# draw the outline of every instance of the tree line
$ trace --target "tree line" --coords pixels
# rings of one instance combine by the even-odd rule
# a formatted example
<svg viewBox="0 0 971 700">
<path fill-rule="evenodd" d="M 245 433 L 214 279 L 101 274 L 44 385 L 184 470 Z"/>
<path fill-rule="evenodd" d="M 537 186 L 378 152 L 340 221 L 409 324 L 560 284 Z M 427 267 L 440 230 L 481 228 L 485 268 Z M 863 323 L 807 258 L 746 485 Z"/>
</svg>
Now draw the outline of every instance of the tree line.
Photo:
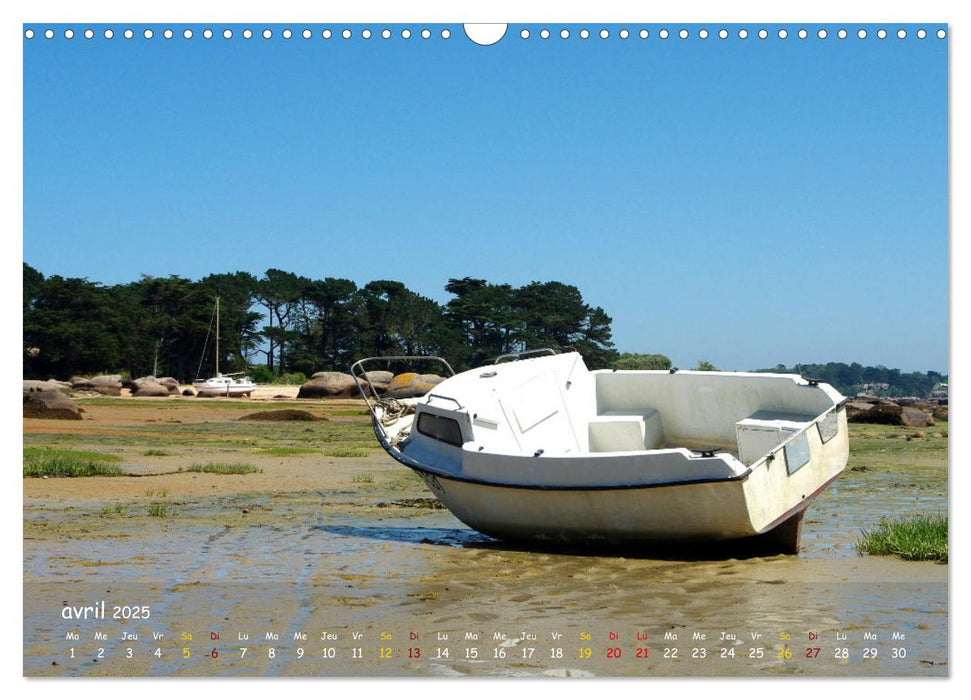
<svg viewBox="0 0 971 700">
<path fill-rule="evenodd" d="M 763 372 L 796 373 L 806 377 L 817 378 L 832 385 L 845 395 L 854 396 L 861 392 L 882 396 L 906 396 L 927 397 L 942 384 L 948 383 L 948 376 L 935 371 L 905 373 L 898 369 L 892 369 L 881 365 L 873 366 L 864 366 L 859 363 L 830 362 L 823 364 L 803 364 L 790 367 L 780 364 L 773 368 L 757 370 Z"/>
<path fill-rule="evenodd" d="M 857 363 L 830 362 L 823 364 L 799 364 L 788 367 L 781 363 L 771 368 L 761 368 L 753 371 L 799 375 L 820 380 L 831 385 L 846 396 L 855 396 L 860 393 L 889 397 L 902 397 L 907 396 L 928 397 L 943 384 L 947 385 L 948 375 L 934 371 L 905 373 L 898 369 L 891 369 L 881 365 L 867 366 Z M 616 369 L 648 370 L 671 369 L 671 360 L 664 355 L 653 354 L 621 353 L 610 365 Z M 712 363 L 702 359 L 691 370 L 713 371 L 717 369 Z"/>
<path fill-rule="evenodd" d="M 221 372 L 247 371 L 258 365 L 263 377 L 328 370 L 346 371 L 357 358 L 385 355 L 438 355 L 446 358 L 457 371 L 487 362 L 500 355 L 540 347 L 571 347 L 581 352 L 591 367 L 606 367 L 618 356 L 611 339 L 611 319 L 601 307 L 587 305 L 577 287 L 554 281 L 535 282 L 519 287 L 472 278 L 450 279 L 444 289 L 452 296 L 445 305 L 411 291 L 401 281 L 377 280 L 360 287 L 352 280 L 337 278 L 312 279 L 277 269 L 268 269 L 261 278 L 246 272 L 212 274 L 195 281 L 178 276 L 142 278 L 128 284 L 106 285 L 81 278 L 48 277 L 24 262 L 23 298 L 24 378 L 67 377 L 105 372 L 163 376 L 191 379 L 213 373 L 216 343 L 212 334 L 215 297 L 220 296 L 219 365 Z"/>
<path fill-rule="evenodd" d="M 219 368 L 222 372 L 251 371 L 260 382 L 287 374 L 306 375 L 325 370 L 346 371 L 355 360 L 374 355 L 437 355 L 446 358 L 457 371 L 488 363 L 500 355 L 545 347 L 577 349 L 591 368 L 668 370 L 673 362 L 663 354 L 619 353 L 612 344 L 611 317 L 601 308 L 588 305 L 576 287 L 559 282 L 535 282 L 519 287 L 473 278 L 449 279 L 443 289 L 451 296 L 444 305 L 411 291 L 401 281 L 377 280 L 360 287 L 352 280 L 337 278 L 312 279 L 272 268 L 259 277 L 246 272 L 212 274 L 195 281 L 177 276 L 159 278 L 147 276 L 128 284 L 106 285 L 81 278 L 48 277 L 24 262 L 23 295 L 24 378 L 44 379 L 103 373 L 172 376 L 185 381 L 213 373 L 216 345 L 211 334 L 215 296 L 220 296 Z M 885 367 L 831 362 L 826 364 L 782 365 L 755 371 L 794 373 L 821 379 L 848 396 L 862 391 L 891 396 L 926 396 L 948 377 L 935 371 L 906 373 Z M 714 370 L 712 363 L 701 361 L 691 369 Z"/>
</svg>

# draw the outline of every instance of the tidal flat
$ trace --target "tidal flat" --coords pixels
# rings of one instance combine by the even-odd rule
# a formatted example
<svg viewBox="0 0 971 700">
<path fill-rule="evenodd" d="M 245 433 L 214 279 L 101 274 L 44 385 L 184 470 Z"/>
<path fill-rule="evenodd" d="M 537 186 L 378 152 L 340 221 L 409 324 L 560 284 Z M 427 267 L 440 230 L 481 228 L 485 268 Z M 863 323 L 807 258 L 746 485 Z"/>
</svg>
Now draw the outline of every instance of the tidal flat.
<svg viewBox="0 0 971 700">
<path fill-rule="evenodd" d="M 438 505 L 421 480 L 380 451 L 361 401 L 226 400 L 101 398 L 80 400 L 84 421 L 24 420 L 24 450 L 72 450 L 111 455 L 122 476 L 23 478 L 24 558 L 24 675 L 32 676 L 940 676 L 948 674 L 948 565 L 857 553 L 859 536 L 886 516 L 947 514 L 948 507 L 947 424 L 922 429 L 850 424 L 851 458 L 845 472 L 809 506 L 803 528 L 803 550 L 799 555 L 753 556 L 727 549 L 670 548 L 619 552 L 538 550 L 511 546 L 471 530 Z M 305 409 L 321 420 L 285 422 L 239 421 L 247 413 L 278 408 Z"/>
</svg>

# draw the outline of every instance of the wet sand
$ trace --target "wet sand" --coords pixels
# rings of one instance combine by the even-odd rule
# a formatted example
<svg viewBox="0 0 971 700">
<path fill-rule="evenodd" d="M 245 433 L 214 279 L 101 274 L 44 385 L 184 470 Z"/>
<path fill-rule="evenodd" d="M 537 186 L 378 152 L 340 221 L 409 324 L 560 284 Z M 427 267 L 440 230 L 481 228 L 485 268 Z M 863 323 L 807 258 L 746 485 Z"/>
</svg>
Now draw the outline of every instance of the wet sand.
<svg viewBox="0 0 971 700">
<path fill-rule="evenodd" d="M 24 673 L 33 676 L 385 676 L 790 676 L 939 676 L 948 674 L 948 566 L 856 554 L 857 535 L 887 513 L 947 512 L 947 463 L 846 472 L 809 507 L 800 556 L 752 556 L 727 550 L 532 551 L 501 543 L 469 529 L 436 503 L 418 478 L 376 449 L 348 457 L 260 452 L 271 436 L 325 442 L 346 426 L 367 428 L 358 402 L 305 402 L 300 406 L 332 420 L 300 426 L 238 423 L 242 413 L 274 407 L 270 399 L 227 409 L 188 399 L 136 407 L 127 399 L 87 405 L 83 422 L 24 420 L 25 444 L 60 444 L 119 453 L 126 471 L 140 476 L 24 480 Z M 259 474 L 221 475 L 170 472 L 199 460 L 200 453 L 213 460 L 246 462 L 264 470 Z M 149 504 L 163 502 L 168 516 L 150 517 Z M 158 445 L 167 455 L 145 456 L 146 445 Z M 359 430 L 342 442 L 356 445 L 367 431 Z M 93 618 L 103 600 L 108 619 Z M 86 620 L 69 618 L 93 606 Z"/>
</svg>

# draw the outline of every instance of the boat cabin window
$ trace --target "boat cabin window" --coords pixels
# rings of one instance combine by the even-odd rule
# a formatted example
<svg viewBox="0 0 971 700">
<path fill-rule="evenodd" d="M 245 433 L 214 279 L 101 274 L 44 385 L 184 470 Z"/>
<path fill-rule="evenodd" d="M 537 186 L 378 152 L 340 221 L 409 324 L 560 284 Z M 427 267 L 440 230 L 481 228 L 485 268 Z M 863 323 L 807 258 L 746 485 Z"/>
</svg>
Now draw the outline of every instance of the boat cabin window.
<svg viewBox="0 0 971 700">
<path fill-rule="evenodd" d="M 418 419 L 418 431 L 422 434 L 452 445 L 459 447 L 464 443 L 460 427 L 457 421 L 453 419 L 447 418 L 426 412 L 420 412 Z"/>
</svg>

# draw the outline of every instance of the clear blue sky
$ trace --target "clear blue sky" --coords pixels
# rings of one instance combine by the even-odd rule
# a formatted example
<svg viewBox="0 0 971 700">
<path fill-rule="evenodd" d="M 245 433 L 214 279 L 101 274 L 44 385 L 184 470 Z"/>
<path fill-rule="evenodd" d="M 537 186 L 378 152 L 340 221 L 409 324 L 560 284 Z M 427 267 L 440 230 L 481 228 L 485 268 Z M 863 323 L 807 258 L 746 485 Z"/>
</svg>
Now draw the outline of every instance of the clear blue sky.
<svg viewBox="0 0 971 700">
<path fill-rule="evenodd" d="M 103 25 L 55 25 L 57 37 L 24 39 L 24 260 L 46 275 L 80 276 L 114 285 L 143 275 L 201 277 L 209 273 L 277 267 L 314 278 L 393 279 L 443 303 L 448 278 L 470 276 L 518 285 L 541 279 L 572 284 L 613 318 L 614 341 L 621 351 L 664 353 L 683 368 L 706 358 L 721 368 L 741 370 L 796 362 L 855 361 L 913 370 L 948 369 L 948 41 L 935 38 L 939 25 L 894 25 L 882 41 L 873 25 L 630 25 L 631 38 L 619 39 L 620 25 L 550 25 L 551 39 L 538 37 L 543 25 L 513 25 L 495 47 L 475 46 L 455 24 L 447 41 L 432 24 L 432 39 L 399 36 L 403 25 L 332 25 L 333 39 L 320 38 L 324 25 L 308 25 L 314 38 L 281 38 L 284 25 L 217 25 L 214 39 L 201 38 L 205 25 L 111 25 L 116 36 L 106 41 Z M 347 26 L 355 33 L 349 41 L 338 35 Z"/>
</svg>

